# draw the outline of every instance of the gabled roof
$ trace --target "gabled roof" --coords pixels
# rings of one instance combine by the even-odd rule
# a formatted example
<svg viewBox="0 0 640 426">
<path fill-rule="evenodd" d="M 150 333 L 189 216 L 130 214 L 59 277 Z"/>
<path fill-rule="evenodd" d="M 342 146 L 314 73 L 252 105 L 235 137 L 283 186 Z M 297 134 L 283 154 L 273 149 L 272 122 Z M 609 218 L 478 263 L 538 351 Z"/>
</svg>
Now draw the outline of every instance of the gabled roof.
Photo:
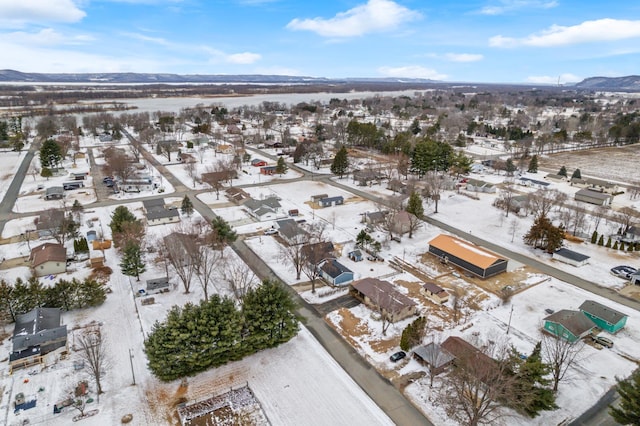
<svg viewBox="0 0 640 426">
<path fill-rule="evenodd" d="M 374 303 L 378 304 L 380 308 L 384 309 L 388 312 L 397 312 L 407 307 L 411 307 L 417 305 L 414 301 L 396 290 L 392 284 L 387 281 L 368 277 L 357 281 L 351 284 L 353 288 L 370 299 Z"/>
<path fill-rule="evenodd" d="M 288 240 L 292 240 L 294 238 L 298 236 L 306 235 L 308 233 L 297 224 L 293 219 L 284 219 L 286 220 L 276 221 L 277 228 L 281 236 Z"/>
<path fill-rule="evenodd" d="M 332 258 L 336 258 L 333 254 L 334 246 L 332 242 L 328 241 L 326 242 L 320 242 L 309 244 L 304 245 L 301 249 L 301 254 L 304 259 L 313 264 L 316 264 L 325 259 Z"/>
<path fill-rule="evenodd" d="M 594 191 L 587 188 L 583 188 L 576 192 L 574 196 L 583 196 L 595 199 L 602 200 L 606 200 L 612 197 L 611 196 L 610 194 Z"/>
<path fill-rule="evenodd" d="M 419 346 L 413 350 L 414 354 L 425 362 L 435 368 L 438 368 L 448 364 L 456 358 L 439 345 L 433 342 L 432 342 L 424 346 Z"/>
<path fill-rule="evenodd" d="M 558 255 L 568 259 L 574 260 L 579 262 L 590 259 L 590 257 L 586 255 L 577 252 L 564 248 L 560 248 L 554 252 L 554 255 Z"/>
<path fill-rule="evenodd" d="M 433 294 L 438 294 L 443 292 L 447 292 L 445 290 L 434 283 L 430 282 L 426 282 L 425 284 L 424 282 L 423 288 Z"/>
<path fill-rule="evenodd" d="M 66 249 L 61 244 L 53 243 L 45 243 L 41 245 L 32 249 L 30 256 L 31 263 L 33 267 L 36 267 L 50 261 L 57 262 L 66 262 Z"/>
<path fill-rule="evenodd" d="M 613 309 L 599 303 L 591 300 L 587 300 L 580 305 L 579 309 L 584 312 L 588 313 L 609 323 L 610 324 L 616 324 L 624 318 L 628 316 Z"/>
<path fill-rule="evenodd" d="M 341 196 L 332 196 L 334 197 L 329 197 L 323 198 L 318 201 L 321 203 L 325 203 L 337 201 L 343 201 L 345 197 Z"/>
<path fill-rule="evenodd" d="M 455 357 L 458 363 L 462 368 L 467 369 L 481 380 L 485 382 L 494 378 L 499 374 L 495 361 L 490 357 L 477 348 L 460 337 L 454 336 L 449 336 L 441 345 L 442 348 Z"/>
<path fill-rule="evenodd" d="M 45 195 L 46 196 L 57 194 L 64 194 L 64 190 L 62 186 L 54 186 L 46 188 Z"/>
<path fill-rule="evenodd" d="M 244 205 L 246 207 L 253 211 L 255 211 L 265 206 L 270 208 L 274 210 L 280 208 L 281 205 L 276 197 L 271 197 L 260 200 L 257 200 L 252 198 L 246 201 Z"/>
<path fill-rule="evenodd" d="M 472 264 L 485 269 L 500 261 L 506 261 L 502 258 L 492 252 L 477 246 L 471 243 L 455 237 L 443 234 L 440 234 L 429 242 L 428 244 L 453 255 Z"/>
<path fill-rule="evenodd" d="M 44 330 L 53 329 L 59 327 L 60 325 L 61 312 L 59 308 L 35 308 L 27 313 L 17 316 L 14 329 L 14 336 L 23 335 L 32 335 Z"/>
<path fill-rule="evenodd" d="M 319 268 L 332 278 L 336 278 L 345 273 L 352 273 L 352 271 L 334 259 L 327 259 Z"/>
<path fill-rule="evenodd" d="M 595 324 L 586 316 L 581 311 L 565 310 L 561 310 L 544 318 L 545 321 L 553 322 L 561 325 L 569 331 L 575 336 L 580 336 L 595 327 Z"/>
</svg>

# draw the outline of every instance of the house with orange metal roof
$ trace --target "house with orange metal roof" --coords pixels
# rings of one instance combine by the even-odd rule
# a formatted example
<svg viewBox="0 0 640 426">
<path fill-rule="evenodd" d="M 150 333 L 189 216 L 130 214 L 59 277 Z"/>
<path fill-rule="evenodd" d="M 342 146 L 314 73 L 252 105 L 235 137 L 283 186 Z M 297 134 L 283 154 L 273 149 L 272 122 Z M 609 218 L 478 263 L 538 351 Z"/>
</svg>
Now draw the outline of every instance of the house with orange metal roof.
<svg viewBox="0 0 640 426">
<path fill-rule="evenodd" d="M 481 278 L 487 278 L 503 272 L 507 269 L 508 260 L 503 258 L 492 252 L 467 241 L 448 235 L 440 234 L 429 242 L 429 253 L 439 257 L 443 262 L 452 264 Z"/>
</svg>

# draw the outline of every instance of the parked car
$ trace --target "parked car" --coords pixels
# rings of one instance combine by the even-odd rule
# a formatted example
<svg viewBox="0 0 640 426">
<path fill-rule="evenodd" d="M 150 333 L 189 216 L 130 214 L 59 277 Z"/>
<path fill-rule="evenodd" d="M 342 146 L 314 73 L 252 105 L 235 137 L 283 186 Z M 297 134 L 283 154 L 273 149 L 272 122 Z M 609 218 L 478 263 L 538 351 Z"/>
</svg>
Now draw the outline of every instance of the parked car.
<svg viewBox="0 0 640 426">
<path fill-rule="evenodd" d="M 613 342 L 613 341 L 605 337 L 598 336 L 594 335 L 590 336 L 594 342 L 608 348 L 612 348 L 614 343 Z"/>
<path fill-rule="evenodd" d="M 610 270 L 612 274 L 621 278 L 630 279 L 632 274 L 633 274 L 637 271 L 635 268 L 625 265 L 621 265 L 615 267 Z"/>
<path fill-rule="evenodd" d="M 271 228 L 264 231 L 265 236 L 266 235 L 273 235 L 278 234 L 278 230 Z"/>
<path fill-rule="evenodd" d="M 549 308 L 546 308 L 545 311 L 548 315 L 549 313 L 549 315 L 554 313 L 554 310 Z"/>
<path fill-rule="evenodd" d="M 106 186 L 108 187 L 112 187 L 114 186 L 114 182 L 110 180 L 109 180 L 105 182 Z"/>
<path fill-rule="evenodd" d="M 390 359 L 392 362 L 396 362 L 406 357 L 406 353 L 403 351 L 399 351 L 391 355 Z"/>
<path fill-rule="evenodd" d="M 113 181 L 114 179 L 114 177 L 112 176 L 107 176 L 103 178 L 103 183 L 107 183 L 107 181 Z"/>
</svg>

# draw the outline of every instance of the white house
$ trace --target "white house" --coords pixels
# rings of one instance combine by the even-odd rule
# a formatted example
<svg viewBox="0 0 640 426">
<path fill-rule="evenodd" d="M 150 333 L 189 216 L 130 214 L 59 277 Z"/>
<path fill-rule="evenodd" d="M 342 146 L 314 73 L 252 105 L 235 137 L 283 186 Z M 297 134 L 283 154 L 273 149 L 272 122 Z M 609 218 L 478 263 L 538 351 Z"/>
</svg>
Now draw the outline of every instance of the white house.
<svg viewBox="0 0 640 426">
<path fill-rule="evenodd" d="M 161 197 L 160 199 L 144 200 L 143 203 L 146 213 L 147 223 L 150 226 L 172 223 L 176 223 L 180 221 L 180 217 L 177 208 L 167 208 L 164 203 L 164 201 Z"/>
<path fill-rule="evenodd" d="M 66 254 L 66 249 L 61 244 L 53 243 L 46 243 L 31 249 L 30 259 L 31 265 L 35 275 L 40 277 L 50 275 L 55 275 L 66 271 L 66 263 L 67 259 Z"/>
</svg>

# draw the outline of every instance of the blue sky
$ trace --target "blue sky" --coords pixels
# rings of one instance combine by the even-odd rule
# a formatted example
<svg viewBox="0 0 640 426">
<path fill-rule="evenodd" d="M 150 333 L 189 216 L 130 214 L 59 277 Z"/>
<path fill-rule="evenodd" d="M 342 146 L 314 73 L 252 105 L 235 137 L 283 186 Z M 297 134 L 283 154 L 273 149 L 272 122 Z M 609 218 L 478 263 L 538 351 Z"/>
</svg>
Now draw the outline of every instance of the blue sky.
<svg viewBox="0 0 640 426">
<path fill-rule="evenodd" d="M 413 77 L 455 82 L 566 83 L 593 76 L 617 76 L 640 74 L 640 3 L 636 0 L 468 0 L 464 1 L 390 0 L 0 0 L 0 69 L 14 69 L 27 72 L 138 72 L 200 74 L 280 74 L 335 78 L 358 77 Z"/>
</svg>

